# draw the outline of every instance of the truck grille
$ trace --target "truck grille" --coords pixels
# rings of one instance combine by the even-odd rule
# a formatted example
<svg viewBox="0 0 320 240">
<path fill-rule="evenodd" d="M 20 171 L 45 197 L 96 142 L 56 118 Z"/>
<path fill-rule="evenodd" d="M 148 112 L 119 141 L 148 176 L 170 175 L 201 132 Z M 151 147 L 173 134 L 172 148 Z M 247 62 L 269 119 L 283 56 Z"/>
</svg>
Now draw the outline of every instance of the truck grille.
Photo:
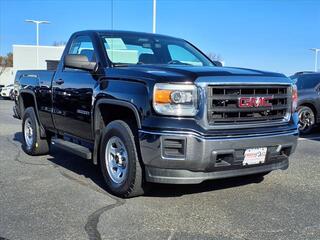
<svg viewBox="0 0 320 240">
<path fill-rule="evenodd" d="M 212 86 L 208 85 L 208 106 L 207 110 L 208 122 L 210 124 L 231 124 L 236 123 L 236 124 L 257 122 L 278 121 L 284 119 L 289 109 L 290 104 L 289 91 L 289 86 L 245 86 L 226 85 Z M 239 107 L 239 100 L 245 98 L 268 98 L 268 102 L 270 106 L 263 106 Z"/>
</svg>

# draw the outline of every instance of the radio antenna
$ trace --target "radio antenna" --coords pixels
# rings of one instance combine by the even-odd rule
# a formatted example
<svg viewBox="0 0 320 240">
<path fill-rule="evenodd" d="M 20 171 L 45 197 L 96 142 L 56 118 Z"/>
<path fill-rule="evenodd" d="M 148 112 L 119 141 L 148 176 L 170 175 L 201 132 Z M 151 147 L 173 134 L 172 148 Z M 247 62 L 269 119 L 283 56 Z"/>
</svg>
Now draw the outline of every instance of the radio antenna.
<svg viewBox="0 0 320 240">
<path fill-rule="evenodd" d="M 113 30 L 113 0 L 111 0 L 111 30 Z"/>
</svg>

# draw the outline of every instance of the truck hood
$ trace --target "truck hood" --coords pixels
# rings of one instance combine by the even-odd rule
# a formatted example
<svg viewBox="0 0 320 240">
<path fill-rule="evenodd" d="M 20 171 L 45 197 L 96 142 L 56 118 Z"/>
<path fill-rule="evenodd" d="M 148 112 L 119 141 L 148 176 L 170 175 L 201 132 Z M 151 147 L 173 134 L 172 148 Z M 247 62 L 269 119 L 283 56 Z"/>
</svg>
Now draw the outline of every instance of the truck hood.
<svg viewBox="0 0 320 240">
<path fill-rule="evenodd" d="M 241 68 L 207 66 L 209 67 L 195 66 L 171 65 L 135 65 L 133 66 L 127 66 L 115 67 L 116 71 L 111 71 L 111 77 L 123 77 L 134 76 L 138 78 L 149 78 L 160 81 L 168 81 L 168 80 L 177 82 L 184 81 L 194 81 L 200 77 L 223 76 L 243 76 L 250 77 L 248 76 L 259 77 L 286 77 L 282 74 Z M 117 76 L 112 76 L 112 73 L 119 75 Z"/>
</svg>

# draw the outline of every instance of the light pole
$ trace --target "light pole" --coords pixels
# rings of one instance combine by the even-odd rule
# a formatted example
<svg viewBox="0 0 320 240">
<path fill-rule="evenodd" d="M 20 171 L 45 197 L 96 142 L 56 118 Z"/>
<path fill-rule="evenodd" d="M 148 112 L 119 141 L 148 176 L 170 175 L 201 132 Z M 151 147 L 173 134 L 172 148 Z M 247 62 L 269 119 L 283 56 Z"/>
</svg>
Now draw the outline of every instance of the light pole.
<svg viewBox="0 0 320 240">
<path fill-rule="evenodd" d="M 317 72 L 318 70 L 318 53 L 320 50 L 320 48 L 311 48 L 310 50 L 315 52 L 315 67 L 314 71 Z"/>
<path fill-rule="evenodd" d="M 156 0 L 153 0 L 153 33 L 156 33 Z"/>
<path fill-rule="evenodd" d="M 28 19 L 24 21 L 27 22 L 36 24 L 36 46 L 37 44 L 36 53 L 37 57 L 36 61 L 37 65 L 37 68 L 39 68 L 39 54 L 38 50 L 39 42 L 39 25 L 42 24 L 48 24 L 51 22 L 47 21 L 31 20 Z"/>
</svg>

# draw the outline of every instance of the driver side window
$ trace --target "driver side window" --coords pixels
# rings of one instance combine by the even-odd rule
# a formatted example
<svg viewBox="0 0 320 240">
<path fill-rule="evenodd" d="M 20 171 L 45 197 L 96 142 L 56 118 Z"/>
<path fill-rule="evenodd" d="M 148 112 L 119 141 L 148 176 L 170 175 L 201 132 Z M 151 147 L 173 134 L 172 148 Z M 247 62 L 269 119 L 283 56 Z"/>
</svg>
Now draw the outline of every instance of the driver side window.
<svg viewBox="0 0 320 240">
<path fill-rule="evenodd" d="M 73 41 L 69 50 L 68 54 L 78 54 L 85 55 L 87 56 L 89 61 L 91 62 L 96 60 L 95 52 L 91 38 L 88 36 L 77 36 Z"/>
</svg>

